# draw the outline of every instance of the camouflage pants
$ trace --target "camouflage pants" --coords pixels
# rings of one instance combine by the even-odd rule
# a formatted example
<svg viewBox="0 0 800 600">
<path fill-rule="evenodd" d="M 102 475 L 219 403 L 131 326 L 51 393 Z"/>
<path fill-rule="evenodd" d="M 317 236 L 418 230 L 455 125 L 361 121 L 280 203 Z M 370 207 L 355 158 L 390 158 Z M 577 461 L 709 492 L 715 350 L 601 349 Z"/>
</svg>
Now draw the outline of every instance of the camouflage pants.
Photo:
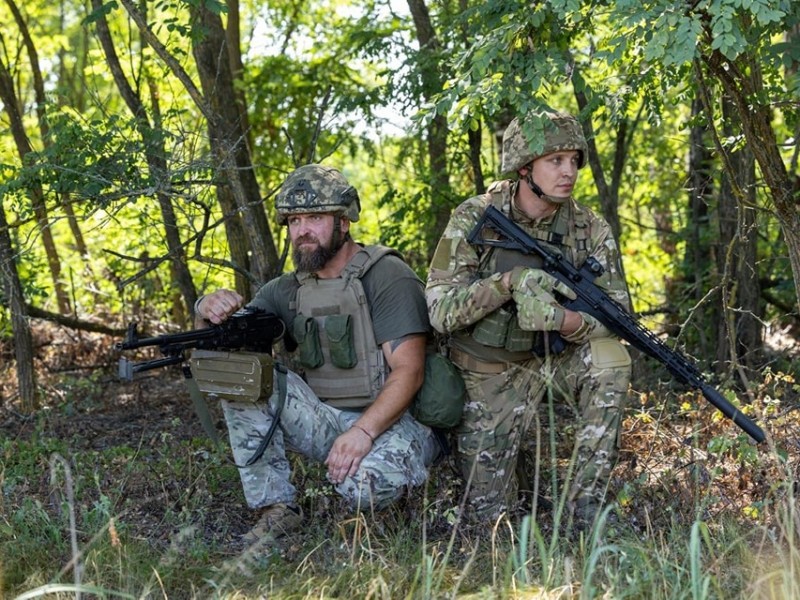
<svg viewBox="0 0 800 600">
<path fill-rule="evenodd" d="M 463 370 L 468 396 L 462 421 L 455 432 L 457 441 L 456 457 L 463 477 L 468 486 L 468 499 L 476 517 L 481 520 L 494 518 L 515 504 L 517 492 L 516 470 L 522 444 L 528 435 L 541 400 L 547 392 L 555 401 L 568 402 L 577 416 L 573 470 L 567 499 L 570 509 L 599 504 L 617 455 L 620 418 L 630 381 L 631 365 L 627 352 L 619 342 L 610 338 L 599 338 L 578 346 L 572 346 L 561 354 L 515 364 L 501 374 L 486 374 Z"/>
<path fill-rule="evenodd" d="M 239 468 L 246 501 L 252 509 L 282 502 L 290 503 L 296 500 L 297 491 L 290 481 L 291 471 L 286 452 L 291 450 L 318 462 L 325 460 L 335 439 L 359 418 L 360 412 L 336 409 L 320 401 L 302 378 L 290 371 L 287 378 L 287 395 L 278 426 L 262 457 L 251 466 Z M 356 474 L 336 486 L 336 490 L 355 508 L 381 507 L 401 497 L 408 488 L 422 484 L 427 478 L 427 468 L 439 456 L 439 445 L 430 429 L 419 423 L 406 413 L 399 421 L 377 438 L 371 451 L 363 460 Z M 233 454 L 237 465 L 243 465 L 252 457 L 270 426 L 277 403 L 277 391 L 267 402 L 222 402 Z"/>
</svg>

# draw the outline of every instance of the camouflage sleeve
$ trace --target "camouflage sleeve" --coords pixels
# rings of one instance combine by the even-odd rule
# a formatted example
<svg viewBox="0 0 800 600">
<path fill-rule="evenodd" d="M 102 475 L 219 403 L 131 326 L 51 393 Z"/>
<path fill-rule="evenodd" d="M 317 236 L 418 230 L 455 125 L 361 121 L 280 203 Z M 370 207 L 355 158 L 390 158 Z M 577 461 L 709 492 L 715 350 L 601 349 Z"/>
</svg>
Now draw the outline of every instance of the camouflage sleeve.
<svg viewBox="0 0 800 600">
<path fill-rule="evenodd" d="M 486 206 L 479 196 L 466 201 L 456 208 L 439 242 L 430 266 L 425 293 L 431 324 L 439 333 L 451 333 L 471 325 L 510 300 L 512 295 L 501 282 L 502 274 L 498 273 L 485 278 L 479 278 L 479 257 L 475 249 L 466 239 Z"/>
<path fill-rule="evenodd" d="M 628 311 L 632 312 L 632 304 L 626 282 L 622 272 L 620 252 L 609 225 L 601 219 L 594 217 L 591 221 L 589 246 L 592 250 L 591 255 L 600 262 L 604 269 L 604 273 L 593 282 L 604 291 L 615 301 Z M 584 315 L 584 321 L 592 327 L 591 338 L 614 336 L 606 327 L 593 318 Z M 580 336 L 579 331 L 575 334 Z"/>
<path fill-rule="evenodd" d="M 628 311 L 632 311 L 632 305 L 626 281 L 622 272 L 620 252 L 609 225 L 598 218 L 591 225 L 590 241 L 591 255 L 598 260 L 604 269 L 604 273 L 594 282 L 611 297 Z"/>
</svg>

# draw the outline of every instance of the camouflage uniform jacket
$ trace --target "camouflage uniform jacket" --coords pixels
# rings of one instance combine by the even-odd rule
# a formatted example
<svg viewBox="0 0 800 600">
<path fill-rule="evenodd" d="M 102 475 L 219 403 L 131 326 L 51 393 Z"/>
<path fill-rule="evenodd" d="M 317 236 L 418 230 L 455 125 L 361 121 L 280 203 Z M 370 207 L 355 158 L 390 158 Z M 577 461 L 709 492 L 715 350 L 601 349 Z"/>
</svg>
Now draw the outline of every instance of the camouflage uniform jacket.
<svg viewBox="0 0 800 600">
<path fill-rule="evenodd" d="M 553 231 L 560 227 L 567 230 L 559 234 L 560 244 L 555 246 L 578 268 L 590 256 L 595 257 L 606 271 L 594 281 L 611 297 L 629 310 L 631 305 L 626 283 L 621 272 L 619 251 L 608 223 L 588 208 L 571 199 L 561 205 L 554 215 L 534 222 L 514 206 L 512 201 L 519 182 L 504 180 L 493 184 L 485 194 L 467 199 L 455 209 L 434 254 L 426 286 L 426 297 L 431 323 L 438 332 L 452 337 L 450 342 L 474 354 L 483 354 L 475 350 L 475 344 L 463 344 L 476 324 L 512 301 L 512 295 L 501 283 L 503 273 L 518 265 L 531 266 L 526 255 L 505 251 L 505 257 L 491 256 L 493 249 L 472 245 L 466 240 L 488 204 L 492 204 L 513 220 L 536 239 L 552 245 Z M 492 348 L 495 360 L 516 361 L 531 357 L 529 353 L 504 354 Z M 609 336 L 608 330 L 595 321 L 592 337 Z"/>
</svg>

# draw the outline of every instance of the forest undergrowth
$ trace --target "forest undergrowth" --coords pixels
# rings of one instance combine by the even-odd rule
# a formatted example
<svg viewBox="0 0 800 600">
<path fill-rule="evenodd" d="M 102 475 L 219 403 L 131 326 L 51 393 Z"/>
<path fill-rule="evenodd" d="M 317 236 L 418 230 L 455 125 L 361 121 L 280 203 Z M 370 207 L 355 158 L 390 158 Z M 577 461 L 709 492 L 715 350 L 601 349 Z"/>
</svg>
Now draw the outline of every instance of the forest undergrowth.
<svg viewBox="0 0 800 600">
<path fill-rule="evenodd" d="M 751 378 L 750 394 L 723 391 L 764 428 L 769 439 L 758 447 L 703 399 L 638 361 L 621 438 L 621 455 L 608 491 L 609 506 L 591 530 L 575 531 L 561 519 L 563 476 L 568 470 L 571 420 L 558 409 L 541 411 L 538 451 L 533 441 L 526 455 L 526 472 L 535 474 L 535 493 L 512 514 L 479 528 L 460 521 L 463 491 L 450 458 L 434 467 L 429 483 L 386 511 L 352 514 L 345 509 L 317 466 L 292 461 L 307 525 L 300 534 L 271 547 L 246 547 L 240 539 L 258 517 L 245 507 L 236 466 L 231 461 L 219 408 L 211 407 L 221 442 L 215 445 L 199 425 L 179 367 L 150 370 L 128 383 L 118 381 L 115 339 L 37 323 L 35 331 L 38 376 L 44 403 L 34 415 L 20 414 L 14 392 L 11 344 L 0 345 L 0 597 L 247 598 L 800 598 L 800 554 L 797 488 L 800 452 L 800 390 L 788 358 Z"/>
</svg>

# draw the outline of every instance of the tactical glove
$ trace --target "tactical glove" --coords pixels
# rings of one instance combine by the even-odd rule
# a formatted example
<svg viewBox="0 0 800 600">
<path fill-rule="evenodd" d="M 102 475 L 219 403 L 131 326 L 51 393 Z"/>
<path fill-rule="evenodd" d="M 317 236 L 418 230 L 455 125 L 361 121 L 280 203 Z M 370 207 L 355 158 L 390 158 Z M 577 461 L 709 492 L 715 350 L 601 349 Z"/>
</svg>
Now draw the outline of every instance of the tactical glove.
<svg viewBox="0 0 800 600">
<path fill-rule="evenodd" d="M 517 318 L 519 325 L 523 330 L 534 331 L 557 331 L 561 329 L 564 320 L 565 310 L 554 297 L 554 293 L 558 293 L 570 299 L 575 299 L 576 295 L 569 287 L 541 269 L 529 268 L 514 268 L 510 280 L 513 299 L 517 306 Z"/>
</svg>

